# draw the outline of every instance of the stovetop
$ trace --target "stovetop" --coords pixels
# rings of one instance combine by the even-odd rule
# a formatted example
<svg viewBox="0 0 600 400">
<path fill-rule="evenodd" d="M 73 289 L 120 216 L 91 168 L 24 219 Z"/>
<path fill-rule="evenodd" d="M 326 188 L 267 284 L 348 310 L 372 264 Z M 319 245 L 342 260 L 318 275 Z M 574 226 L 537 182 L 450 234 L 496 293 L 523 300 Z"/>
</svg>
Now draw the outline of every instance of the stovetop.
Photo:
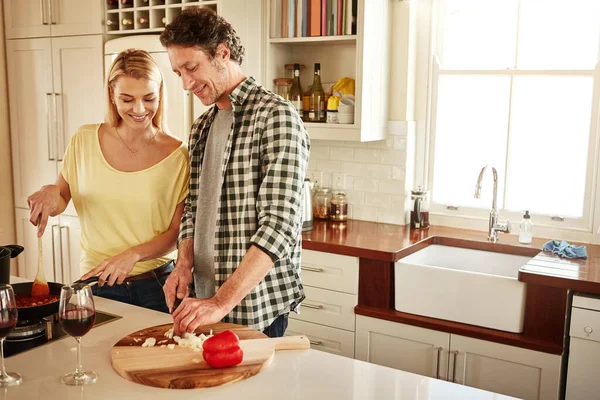
<svg viewBox="0 0 600 400">
<path fill-rule="evenodd" d="M 9 357 L 25 351 L 33 349 L 69 335 L 62 329 L 58 320 L 58 314 L 54 314 L 35 321 L 19 321 L 16 328 L 7 336 L 4 342 L 4 353 L 5 357 Z M 122 317 L 116 315 L 96 310 L 96 319 L 93 328 L 100 326 L 113 321 Z"/>
</svg>

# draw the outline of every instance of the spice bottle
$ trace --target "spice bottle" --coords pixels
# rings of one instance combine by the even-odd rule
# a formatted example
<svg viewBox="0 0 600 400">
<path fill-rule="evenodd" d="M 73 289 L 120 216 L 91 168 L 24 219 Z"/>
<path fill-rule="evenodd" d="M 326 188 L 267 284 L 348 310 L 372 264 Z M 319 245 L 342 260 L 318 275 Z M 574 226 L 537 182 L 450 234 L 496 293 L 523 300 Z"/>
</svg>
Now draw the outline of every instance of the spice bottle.
<svg viewBox="0 0 600 400">
<path fill-rule="evenodd" d="M 320 70 L 320 63 L 315 63 L 314 70 L 314 78 L 312 86 L 312 92 L 310 97 L 309 114 L 309 122 L 326 122 L 325 105 L 325 94 L 321 83 Z"/>
</svg>

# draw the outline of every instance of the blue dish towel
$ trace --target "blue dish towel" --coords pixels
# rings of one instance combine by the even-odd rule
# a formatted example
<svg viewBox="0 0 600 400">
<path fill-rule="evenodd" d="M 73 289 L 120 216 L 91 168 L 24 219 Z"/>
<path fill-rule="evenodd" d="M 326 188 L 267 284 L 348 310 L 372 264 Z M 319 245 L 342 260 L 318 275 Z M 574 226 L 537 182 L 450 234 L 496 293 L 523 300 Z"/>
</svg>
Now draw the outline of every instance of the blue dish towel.
<svg viewBox="0 0 600 400">
<path fill-rule="evenodd" d="M 550 240 L 544 244 L 543 250 L 549 252 L 568 258 L 580 258 L 587 259 L 587 250 L 586 246 L 571 245 L 564 240 L 560 242 L 556 240 Z"/>
</svg>

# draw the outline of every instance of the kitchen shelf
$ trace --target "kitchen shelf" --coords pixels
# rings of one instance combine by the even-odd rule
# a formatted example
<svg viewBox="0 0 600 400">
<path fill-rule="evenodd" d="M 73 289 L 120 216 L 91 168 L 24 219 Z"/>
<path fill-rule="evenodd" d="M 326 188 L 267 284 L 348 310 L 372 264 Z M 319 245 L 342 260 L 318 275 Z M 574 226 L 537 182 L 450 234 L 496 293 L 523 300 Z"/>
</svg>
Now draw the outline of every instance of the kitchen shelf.
<svg viewBox="0 0 600 400">
<path fill-rule="evenodd" d="M 218 0 L 195 1 L 185 0 L 150 0 L 147 3 L 142 0 L 133 0 L 132 2 L 124 5 L 121 1 L 117 2 L 118 7 L 106 5 L 105 20 L 105 30 L 106 34 L 115 35 L 145 33 L 155 33 L 163 31 L 165 25 L 170 23 L 183 9 L 193 6 L 207 6 L 216 10 Z M 124 24 L 127 20 L 131 20 L 132 24 Z M 140 18 L 145 18 L 145 23 L 140 22 Z"/>
<path fill-rule="evenodd" d="M 356 43 L 356 35 L 342 35 L 340 36 L 326 36 L 304 37 L 278 38 L 272 38 L 268 41 L 272 44 L 283 44 L 306 45 L 325 44 L 348 43 Z"/>
<path fill-rule="evenodd" d="M 307 67 L 300 70 L 300 80 L 303 91 L 313 83 L 314 63 L 320 63 L 321 81 L 326 90 L 342 78 L 347 77 L 355 80 L 354 124 L 304 123 L 311 139 L 324 140 L 365 142 L 385 139 L 387 132 L 389 81 L 389 49 L 390 25 L 389 0 L 356 0 L 356 33 L 349 35 L 271 38 L 271 23 L 277 20 L 271 16 L 275 0 L 267 0 L 265 5 L 267 29 L 263 29 L 263 38 L 266 49 L 264 53 L 265 78 L 264 85 L 274 90 L 274 78 L 292 78 L 290 71 L 286 69 L 286 65 L 298 63 Z"/>
</svg>

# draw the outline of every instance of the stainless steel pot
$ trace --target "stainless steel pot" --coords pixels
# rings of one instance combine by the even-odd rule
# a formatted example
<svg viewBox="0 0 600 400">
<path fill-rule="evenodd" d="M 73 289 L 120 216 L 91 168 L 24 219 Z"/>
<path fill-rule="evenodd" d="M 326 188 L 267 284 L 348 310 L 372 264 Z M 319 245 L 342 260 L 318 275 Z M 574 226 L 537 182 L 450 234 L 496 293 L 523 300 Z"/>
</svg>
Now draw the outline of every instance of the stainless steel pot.
<svg viewBox="0 0 600 400">
<path fill-rule="evenodd" d="M 25 249 L 21 246 L 15 245 L 8 245 L 6 246 L 0 246 L 0 283 L 6 284 L 10 284 L 10 259 L 15 257 L 21 253 Z"/>
</svg>

